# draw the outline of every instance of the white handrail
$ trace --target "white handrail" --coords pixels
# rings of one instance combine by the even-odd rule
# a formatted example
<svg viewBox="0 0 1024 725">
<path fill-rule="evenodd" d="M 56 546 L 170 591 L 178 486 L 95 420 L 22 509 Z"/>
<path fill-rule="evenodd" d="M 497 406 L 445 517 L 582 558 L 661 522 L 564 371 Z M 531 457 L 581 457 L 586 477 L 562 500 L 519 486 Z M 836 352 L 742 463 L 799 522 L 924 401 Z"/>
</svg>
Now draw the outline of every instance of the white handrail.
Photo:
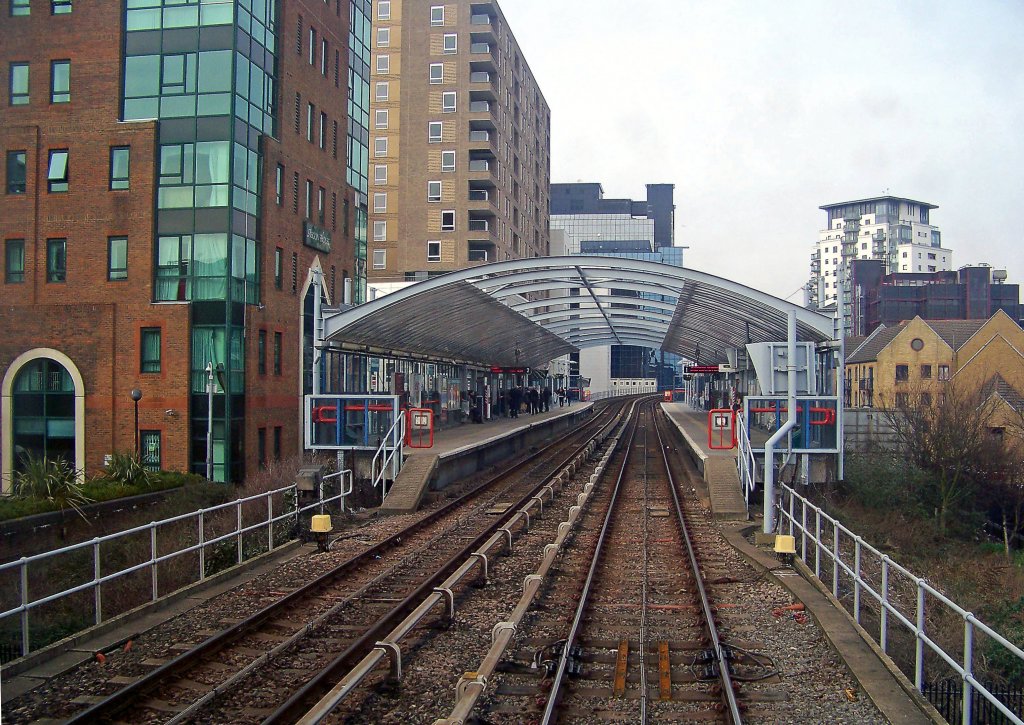
<svg viewBox="0 0 1024 725">
<path fill-rule="evenodd" d="M 745 420 L 741 412 L 736 412 L 734 424 L 738 432 L 737 441 L 737 467 L 741 488 L 748 511 L 756 485 L 756 462 L 747 430 Z"/>
<path fill-rule="evenodd" d="M 350 469 L 331 476 L 341 475 L 340 493 L 324 499 L 323 485 L 319 487 L 318 501 L 303 507 L 289 507 L 283 513 L 275 514 L 273 500 L 276 495 L 299 495 L 294 484 L 192 512 L 171 517 L 57 549 L 25 557 L 0 565 L 0 574 L 18 569 L 19 579 L 19 605 L 0 612 L 0 620 L 20 614 L 21 656 L 30 653 L 30 613 L 41 606 L 87 590 L 93 591 L 94 625 L 105 621 L 101 586 L 138 571 L 150 569 L 150 601 L 160 600 L 158 565 L 179 556 L 194 552 L 199 554 L 197 581 L 206 579 L 205 557 L 207 548 L 232 539 L 236 542 L 236 563 L 240 565 L 247 557 L 243 544 L 243 534 L 263 529 L 267 531 L 267 553 L 277 548 L 274 538 L 274 524 L 288 520 L 298 521 L 300 514 L 318 509 L 337 500 L 343 512 L 345 498 L 352 493 L 353 475 Z M 92 578 L 48 595 L 31 598 L 29 591 L 29 566 L 84 549 L 92 549 Z M 149 531 L 149 557 L 114 571 L 103 573 L 101 545 Z M 198 538 L 197 543 L 185 545 L 166 553 L 158 554 L 157 535 L 160 526 L 196 520 Z M 234 528 L 218 536 L 206 539 L 206 524 L 209 516 L 232 508 L 236 511 Z M 261 500 L 266 500 L 266 516 L 255 523 L 243 526 L 242 506 Z"/>
<path fill-rule="evenodd" d="M 879 607 L 879 645 L 883 652 L 888 652 L 890 623 L 893 619 L 910 632 L 915 641 L 915 669 L 913 679 L 918 690 L 923 692 L 925 646 L 961 677 L 962 683 L 961 713 L 963 725 L 972 725 L 972 692 L 977 691 L 1013 723 L 1024 725 L 1024 721 L 974 677 L 974 633 L 979 632 L 1024 664 L 1024 650 L 979 620 L 925 580 L 897 563 L 788 486 L 780 484 L 781 496 L 779 504 L 780 524 L 787 520 L 789 533 L 799 539 L 798 556 L 821 582 L 822 556 L 832 561 L 831 589 L 834 597 L 839 600 L 841 573 L 851 578 L 853 586 L 853 619 L 861 626 L 862 596 L 866 593 Z M 962 659 L 955 653 L 948 653 L 926 633 L 925 624 L 928 619 L 926 608 L 929 597 L 963 620 Z M 893 598 L 894 588 L 893 575 L 901 576 L 907 589 L 914 591 L 914 612 L 899 610 L 900 601 Z M 880 584 L 876 585 L 864 577 L 865 568 L 880 571 Z M 831 542 L 823 540 L 823 528 L 829 530 Z M 813 548 L 813 566 L 809 561 L 808 548 Z"/>
<path fill-rule="evenodd" d="M 373 474 L 372 486 L 375 488 L 379 483 L 381 487 L 381 504 L 385 499 L 388 492 L 385 483 L 385 475 L 390 463 L 392 482 L 396 479 L 403 463 L 405 430 L 405 414 L 400 410 L 397 419 L 382 439 L 380 446 L 375 453 L 372 461 L 371 470 Z"/>
</svg>

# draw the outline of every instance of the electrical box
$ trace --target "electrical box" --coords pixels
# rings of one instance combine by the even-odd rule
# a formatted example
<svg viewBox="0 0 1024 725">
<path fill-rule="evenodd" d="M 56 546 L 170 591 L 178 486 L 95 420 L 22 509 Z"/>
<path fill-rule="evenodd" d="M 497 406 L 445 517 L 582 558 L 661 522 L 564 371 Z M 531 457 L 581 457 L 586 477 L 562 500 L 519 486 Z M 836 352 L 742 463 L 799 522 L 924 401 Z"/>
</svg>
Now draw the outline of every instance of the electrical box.
<svg viewBox="0 0 1024 725">
<path fill-rule="evenodd" d="M 296 484 L 298 491 L 312 492 L 318 490 L 322 480 L 323 472 L 322 467 L 306 467 L 300 468 L 296 476 Z"/>
<path fill-rule="evenodd" d="M 762 394 L 767 395 L 788 395 L 788 344 L 784 342 L 748 343 L 746 347 L 751 362 L 754 368 Z M 817 383 L 814 365 L 815 361 L 815 348 L 813 342 L 796 342 L 796 364 L 797 390 L 792 392 L 797 395 L 818 395 Z"/>
</svg>

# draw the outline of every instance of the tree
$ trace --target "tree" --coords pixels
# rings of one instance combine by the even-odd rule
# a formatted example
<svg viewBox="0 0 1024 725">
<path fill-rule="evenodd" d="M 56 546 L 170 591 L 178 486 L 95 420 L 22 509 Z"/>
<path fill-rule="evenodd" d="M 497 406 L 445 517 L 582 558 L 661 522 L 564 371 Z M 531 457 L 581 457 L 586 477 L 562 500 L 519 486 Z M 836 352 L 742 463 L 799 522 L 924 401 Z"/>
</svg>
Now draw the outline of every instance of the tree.
<svg viewBox="0 0 1024 725">
<path fill-rule="evenodd" d="M 922 487 L 923 503 L 933 510 L 939 534 L 945 537 L 951 516 L 965 509 L 965 504 L 973 498 L 978 485 L 991 479 L 1001 469 L 1003 454 L 1002 440 L 992 434 L 990 426 L 996 407 L 995 401 L 980 390 L 969 390 L 955 381 L 947 381 L 925 390 L 915 390 L 900 394 L 891 406 L 883 400 L 883 409 L 895 435 L 901 454 L 927 475 Z"/>
</svg>

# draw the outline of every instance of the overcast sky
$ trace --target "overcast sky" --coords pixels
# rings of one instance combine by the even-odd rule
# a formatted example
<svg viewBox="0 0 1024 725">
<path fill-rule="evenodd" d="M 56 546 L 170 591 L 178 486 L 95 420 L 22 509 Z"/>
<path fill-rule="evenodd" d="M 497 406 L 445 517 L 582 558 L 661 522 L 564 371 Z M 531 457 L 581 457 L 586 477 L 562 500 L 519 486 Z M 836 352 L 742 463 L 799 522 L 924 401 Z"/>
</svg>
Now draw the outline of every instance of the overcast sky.
<svg viewBox="0 0 1024 725">
<path fill-rule="evenodd" d="M 601 182 L 608 197 L 645 198 L 645 183 L 675 183 L 676 245 L 686 245 L 685 266 L 720 275 L 800 303 L 818 230 L 827 224 L 821 205 L 888 193 L 938 205 L 930 220 L 942 230 L 944 246 L 953 250 L 954 267 L 982 262 L 1009 269 L 1009 282 L 1024 284 L 1024 251 L 1018 230 L 1024 199 L 1024 2 L 876 2 L 672 0 L 500 0 L 501 7 L 552 110 L 552 182 Z"/>
</svg>

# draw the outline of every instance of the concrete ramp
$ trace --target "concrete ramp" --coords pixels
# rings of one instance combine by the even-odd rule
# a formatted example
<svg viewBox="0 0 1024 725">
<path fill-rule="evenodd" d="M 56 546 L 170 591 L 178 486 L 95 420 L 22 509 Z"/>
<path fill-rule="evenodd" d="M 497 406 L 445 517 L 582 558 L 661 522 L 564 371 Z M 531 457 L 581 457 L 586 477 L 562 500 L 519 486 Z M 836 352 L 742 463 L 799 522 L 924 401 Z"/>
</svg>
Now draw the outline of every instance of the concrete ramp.
<svg viewBox="0 0 1024 725">
<path fill-rule="evenodd" d="M 382 513 L 403 513 L 415 511 L 418 507 L 437 469 L 440 456 L 436 454 L 416 454 L 406 459 L 398 476 L 380 508 Z"/>
<path fill-rule="evenodd" d="M 735 450 L 712 450 L 702 443 L 706 438 L 706 413 L 691 411 L 678 403 L 663 403 L 662 407 L 668 417 L 675 425 L 683 438 L 693 460 L 708 486 L 711 508 L 716 519 L 746 520 L 748 516 L 740 485 Z"/>
</svg>

